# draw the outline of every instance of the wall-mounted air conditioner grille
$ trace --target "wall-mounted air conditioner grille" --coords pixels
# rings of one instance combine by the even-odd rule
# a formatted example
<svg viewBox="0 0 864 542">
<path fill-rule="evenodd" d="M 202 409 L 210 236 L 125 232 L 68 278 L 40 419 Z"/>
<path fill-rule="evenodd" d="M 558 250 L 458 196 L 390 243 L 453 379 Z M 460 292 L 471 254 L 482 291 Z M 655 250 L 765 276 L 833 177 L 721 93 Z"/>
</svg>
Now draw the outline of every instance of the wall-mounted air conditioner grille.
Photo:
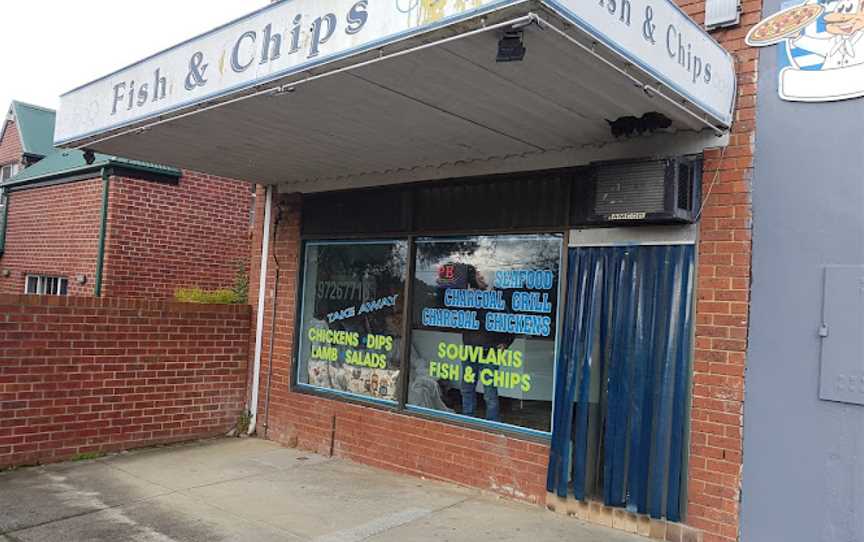
<svg viewBox="0 0 864 542">
<path fill-rule="evenodd" d="M 678 179 L 677 207 L 681 209 L 693 209 L 695 187 L 694 186 L 696 169 L 690 163 L 678 163 Z"/>
<path fill-rule="evenodd" d="M 696 212 L 701 190 L 701 159 L 675 158 L 671 159 L 592 164 L 590 179 L 574 184 L 571 222 L 575 225 L 614 225 L 646 223 L 665 224 L 694 222 L 697 218 Z"/>
<path fill-rule="evenodd" d="M 602 215 L 631 212 L 652 212 L 663 208 L 665 192 L 663 184 L 655 181 L 665 176 L 666 168 L 664 163 L 658 161 L 615 165 L 611 164 L 598 169 L 596 174 L 595 213 Z"/>
</svg>

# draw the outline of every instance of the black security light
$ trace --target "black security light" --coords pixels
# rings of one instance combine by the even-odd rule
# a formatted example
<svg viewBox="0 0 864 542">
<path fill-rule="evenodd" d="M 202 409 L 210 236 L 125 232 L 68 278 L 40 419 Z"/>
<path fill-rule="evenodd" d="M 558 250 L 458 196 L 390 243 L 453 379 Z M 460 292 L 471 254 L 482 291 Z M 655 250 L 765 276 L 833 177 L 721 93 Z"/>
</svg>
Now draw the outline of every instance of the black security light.
<svg viewBox="0 0 864 542">
<path fill-rule="evenodd" d="M 523 43 L 523 33 L 520 29 L 519 31 L 506 31 L 499 40 L 496 61 L 501 62 L 521 61 L 524 58 L 526 50 Z"/>
<path fill-rule="evenodd" d="M 95 154 L 92 150 L 88 149 L 85 149 L 83 155 L 84 160 L 87 165 L 91 165 L 94 163 L 95 159 Z"/>
</svg>

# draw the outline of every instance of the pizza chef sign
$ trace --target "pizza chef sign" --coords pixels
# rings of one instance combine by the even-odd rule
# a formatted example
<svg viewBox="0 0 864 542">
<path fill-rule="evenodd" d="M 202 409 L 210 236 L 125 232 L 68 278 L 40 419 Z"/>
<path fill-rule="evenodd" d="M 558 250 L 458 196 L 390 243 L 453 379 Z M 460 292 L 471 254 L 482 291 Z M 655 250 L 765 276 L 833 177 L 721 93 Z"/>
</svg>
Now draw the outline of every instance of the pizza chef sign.
<svg viewBox="0 0 864 542">
<path fill-rule="evenodd" d="M 803 102 L 825 102 L 864 97 L 864 0 L 797 0 L 794 5 L 764 19 L 749 32 L 746 38 L 747 45 L 758 47 L 779 44 L 784 48 L 781 52 L 779 88 L 780 97 L 785 100 Z"/>
</svg>

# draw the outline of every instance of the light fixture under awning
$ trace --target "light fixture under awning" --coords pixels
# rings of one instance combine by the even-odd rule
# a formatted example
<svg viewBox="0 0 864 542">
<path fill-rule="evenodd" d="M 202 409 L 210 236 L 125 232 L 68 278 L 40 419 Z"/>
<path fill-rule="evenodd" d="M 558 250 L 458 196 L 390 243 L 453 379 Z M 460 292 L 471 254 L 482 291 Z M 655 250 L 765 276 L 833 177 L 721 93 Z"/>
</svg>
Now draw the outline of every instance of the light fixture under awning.
<svg viewBox="0 0 864 542">
<path fill-rule="evenodd" d="M 735 72 L 731 56 L 669 0 L 572 0 L 467 2 L 463 0 L 341 0 L 332 2 L 298 0 L 278 3 L 63 95 L 54 138 L 59 146 L 80 147 L 265 183 L 308 181 L 457 162 L 545 152 L 611 140 L 610 120 L 658 112 L 672 120 L 669 130 L 725 130 L 731 122 L 735 93 Z M 527 53 L 519 62 L 496 62 L 499 41 L 505 31 L 520 30 Z"/>
</svg>

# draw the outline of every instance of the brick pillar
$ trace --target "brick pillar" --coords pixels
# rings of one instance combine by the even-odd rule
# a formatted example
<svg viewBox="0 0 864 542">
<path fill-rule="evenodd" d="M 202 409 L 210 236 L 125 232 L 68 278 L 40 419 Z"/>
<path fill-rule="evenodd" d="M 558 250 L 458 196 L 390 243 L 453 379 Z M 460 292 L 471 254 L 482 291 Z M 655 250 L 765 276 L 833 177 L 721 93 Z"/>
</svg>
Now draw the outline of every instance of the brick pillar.
<svg viewBox="0 0 864 542">
<path fill-rule="evenodd" d="M 696 339 L 692 391 L 687 524 L 703 530 L 705 542 L 730 542 L 739 539 L 739 501 L 741 481 L 745 359 L 747 344 L 751 265 L 751 184 L 755 143 L 755 112 L 758 51 L 745 45 L 744 36 L 761 17 L 762 0 L 745 0 L 743 4 L 742 25 L 712 34 L 737 59 L 738 93 L 734 120 L 728 147 L 706 151 L 703 185 L 704 210 L 701 218 L 696 316 Z M 704 21 L 704 1 L 678 0 L 679 4 L 698 22 Z"/>
<path fill-rule="evenodd" d="M 291 379 L 292 356 L 296 307 L 295 303 L 299 260 L 301 198 L 299 194 L 280 195 L 274 191 L 271 213 L 270 245 L 268 262 L 264 309 L 262 353 L 258 403 L 258 434 L 263 436 L 269 399 L 271 408 L 269 415 L 273 415 L 272 403 L 281 395 L 288 392 Z M 249 298 L 252 309 L 252 322 L 250 356 L 254 356 L 255 333 L 254 324 L 257 318 L 260 265 L 264 219 L 265 189 L 260 185 L 256 192 L 255 224 L 251 250 L 252 256 L 250 277 Z M 278 298 L 276 305 L 276 322 L 271 376 L 270 357 L 270 338 L 273 327 L 274 301 L 277 267 L 279 274 Z M 267 437 L 282 442 L 286 441 L 272 434 L 273 426 L 271 422 Z M 251 382 L 254 359 L 250 358 L 250 373 L 249 378 Z M 268 398 L 268 382 L 271 392 Z"/>
</svg>

